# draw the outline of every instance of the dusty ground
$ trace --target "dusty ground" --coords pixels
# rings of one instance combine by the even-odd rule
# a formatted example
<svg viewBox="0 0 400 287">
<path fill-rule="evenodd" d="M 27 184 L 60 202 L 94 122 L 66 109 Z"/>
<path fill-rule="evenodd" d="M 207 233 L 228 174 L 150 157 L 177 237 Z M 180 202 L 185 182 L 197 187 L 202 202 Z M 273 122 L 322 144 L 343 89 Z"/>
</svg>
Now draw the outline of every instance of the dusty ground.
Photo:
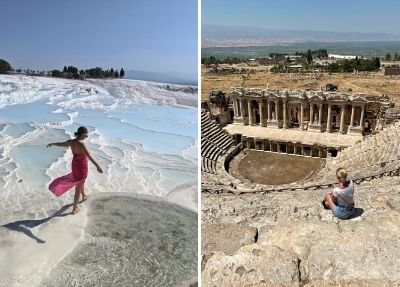
<svg viewBox="0 0 400 287">
<path fill-rule="evenodd" d="M 309 176 L 312 172 L 320 169 L 324 161 L 320 159 L 314 158 L 301 157 L 292 155 L 286 155 L 250 150 L 242 151 L 242 154 L 233 159 L 230 165 L 230 173 L 235 177 L 250 182 L 271 185 L 276 185 L 285 184 L 297 181 Z"/>
<path fill-rule="evenodd" d="M 232 87 L 237 86 L 241 86 L 243 82 L 245 87 L 251 87 L 266 88 L 268 84 L 270 89 L 292 89 L 319 90 L 321 85 L 324 87 L 328 82 L 339 86 L 339 92 L 348 92 L 350 88 L 354 92 L 382 95 L 383 93 L 392 97 L 396 101 L 396 105 L 400 104 L 400 76 L 384 76 L 380 73 L 359 74 L 359 75 L 349 73 L 331 74 L 326 73 L 288 74 L 273 74 L 262 70 L 260 66 L 252 68 L 255 72 L 248 75 L 250 76 L 244 81 L 247 74 L 240 74 L 218 75 L 208 73 L 208 69 L 202 66 L 202 100 L 207 100 L 209 93 L 213 90 L 220 90 L 227 92 Z"/>
</svg>

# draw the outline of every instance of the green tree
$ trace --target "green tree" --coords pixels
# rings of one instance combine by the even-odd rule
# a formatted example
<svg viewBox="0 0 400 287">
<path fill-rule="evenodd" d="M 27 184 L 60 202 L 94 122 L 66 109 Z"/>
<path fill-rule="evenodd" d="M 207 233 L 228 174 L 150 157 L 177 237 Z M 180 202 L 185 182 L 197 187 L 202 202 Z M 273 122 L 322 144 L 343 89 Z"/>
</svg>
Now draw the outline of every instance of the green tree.
<svg viewBox="0 0 400 287">
<path fill-rule="evenodd" d="M 52 76 L 55 77 L 62 77 L 62 73 L 63 74 L 61 71 L 54 69 L 56 70 L 52 70 Z"/>
<path fill-rule="evenodd" d="M 387 53 L 385 57 L 385 60 L 390 61 L 391 59 L 391 54 L 389 53 Z"/>
<path fill-rule="evenodd" d="M 396 61 L 399 60 L 399 54 L 396 52 L 394 56 L 394 60 Z"/>
<path fill-rule="evenodd" d="M 375 69 L 379 69 L 380 67 L 381 66 L 379 57 L 377 57 L 373 59 L 373 61 L 374 65 L 373 65 Z"/>
<path fill-rule="evenodd" d="M 119 74 L 120 78 L 123 78 L 125 74 L 124 70 L 122 67 Z"/>
<path fill-rule="evenodd" d="M 0 59 L 0 74 L 5 74 L 12 70 L 12 67 L 11 66 L 6 60 Z"/>
<path fill-rule="evenodd" d="M 307 63 L 310 64 L 311 64 L 313 59 L 311 50 L 309 50 L 311 49 L 307 50 L 306 56 L 307 60 Z"/>
<path fill-rule="evenodd" d="M 339 72 L 340 70 L 339 64 L 337 63 L 332 63 L 328 64 L 327 68 L 328 72 Z"/>
<path fill-rule="evenodd" d="M 68 77 L 71 78 L 78 79 L 79 77 L 78 70 L 79 69 L 73 66 L 68 66 L 67 69 Z"/>
</svg>

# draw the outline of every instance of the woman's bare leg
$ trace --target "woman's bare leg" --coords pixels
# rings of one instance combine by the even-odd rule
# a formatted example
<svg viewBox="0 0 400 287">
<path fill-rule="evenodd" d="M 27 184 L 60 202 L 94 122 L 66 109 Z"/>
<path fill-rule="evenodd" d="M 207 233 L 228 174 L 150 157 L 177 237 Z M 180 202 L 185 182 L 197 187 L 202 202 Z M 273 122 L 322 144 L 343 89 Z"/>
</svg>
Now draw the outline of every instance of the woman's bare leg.
<svg viewBox="0 0 400 287">
<path fill-rule="evenodd" d="M 76 184 L 75 190 L 74 201 L 73 205 L 73 209 L 71 213 L 74 214 L 78 213 L 79 211 L 78 207 L 77 207 L 79 199 L 81 192 L 81 188 L 82 184 L 80 182 L 77 186 Z"/>
<path fill-rule="evenodd" d="M 81 189 L 82 201 L 88 200 L 86 199 L 88 198 L 84 191 L 84 183 L 82 183 Z"/>
</svg>

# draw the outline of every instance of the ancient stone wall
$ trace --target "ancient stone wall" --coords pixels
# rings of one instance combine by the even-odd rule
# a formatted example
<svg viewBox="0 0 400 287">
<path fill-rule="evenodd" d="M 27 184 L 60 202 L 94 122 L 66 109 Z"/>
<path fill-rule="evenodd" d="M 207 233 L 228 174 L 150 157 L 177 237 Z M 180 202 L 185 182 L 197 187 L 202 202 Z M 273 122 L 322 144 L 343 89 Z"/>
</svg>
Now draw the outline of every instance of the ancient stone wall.
<svg viewBox="0 0 400 287">
<path fill-rule="evenodd" d="M 212 118 L 218 122 L 221 126 L 224 126 L 232 121 L 232 109 L 229 108 L 229 99 L 226 95 L 226 94 L 221 91 L 212 91 L 209 96 L 209 107 L 211 114 Z"/>
<path fill-rule="evenodd" d="M 400 75 L 400 66 L 398 65 L 390 65 L 392 66 L 388 66 L 384 67 L 384 73 L 385 77 L 387 75 Z"/>
<path fill-rule="evenodd" d="M 295 128 L 302 130 L 346 134 L 353 134 L 360 135 L 374 132 L 377 128 L 379 120 L 383 117 L 386 109 L 394 105 L 387 96 L 374 96 L 363 94 L 345 94 L 334 92 L 325 92 L 319 91 L 313 92 L 309 92 L 298 90 L 282 91 L 263 89 L 233 88 L 228 95 L 231 101 L 233 110 L 233 121 L 245 125 L 258 125 L 269 128 L 269 127 L 286 129 Z"/>
</svg>

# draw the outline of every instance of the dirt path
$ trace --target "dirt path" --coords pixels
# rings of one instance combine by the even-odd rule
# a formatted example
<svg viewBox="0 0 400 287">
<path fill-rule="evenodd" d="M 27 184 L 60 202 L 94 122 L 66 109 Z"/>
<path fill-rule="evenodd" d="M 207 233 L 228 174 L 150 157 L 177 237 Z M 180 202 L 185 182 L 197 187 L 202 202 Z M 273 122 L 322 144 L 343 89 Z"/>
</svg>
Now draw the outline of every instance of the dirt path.
<svg viewBox="0 0 400 287">
<path fill-rule="evenodd" d="M 250 150 L 246 150 L 233 159 L 230 165 L 230 173 L 237 178 L 247 182 L 271 185 L 276 185 L 285 184 L 297 181 L 307 177 L 314 172 L 320 169 L 324 161 L 320 159 L 290 155 L 285 155 L 281 154 Z"/>
</svg>

